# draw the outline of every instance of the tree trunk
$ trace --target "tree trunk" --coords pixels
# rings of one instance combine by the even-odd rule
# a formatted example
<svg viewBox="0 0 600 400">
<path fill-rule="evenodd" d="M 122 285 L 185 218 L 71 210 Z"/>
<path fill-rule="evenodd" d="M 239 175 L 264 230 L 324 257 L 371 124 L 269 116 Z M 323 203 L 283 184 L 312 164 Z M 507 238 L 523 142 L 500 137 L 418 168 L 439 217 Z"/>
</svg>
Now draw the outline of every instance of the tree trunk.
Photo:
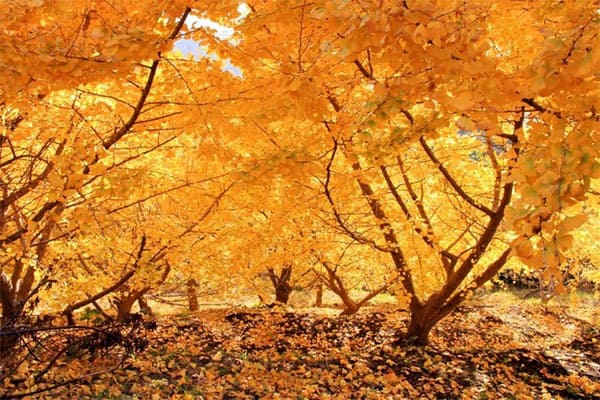
<svg viewBox="0 0 600 400">
<path fill-rule="evenodd" d="M 268 268 L 269 277 L 272 283 L 275 290 L 276 302 L 279 302 L 283 304 L 287 304 L 290 295 L 292 290 L 292 287 L 290 283 L 291 279 L 292 269 L 291 265 L 286 267 L 283 267 L 281 272 L 278 276 L 272 268 Z"/>
<path fill-rule="evenodd" d="M 127 316 L 131 313 L 131 309 L 137 298 L 134 294 L 128 294 L 130 295 L 120 297 L 119 299 L 115 300 L 114 304 L 115 304 L 117 311 L 116 321 L 124 321 Z"/>
<path fill-rule="evenodd" d="M 350 300 L 350 302 L 344 302 L 344 309 L 340 315 L 344 316 L 351 315 L 355 314 L 359 309 L 360 308 L 354 301 Z"/>
<path fill-rule="evenodd" d="M 187 283 L 187 293 L 188 305 L 189 311 L 197 311 L 199 307 L 197 296 L 197 289 L 196 291 L 197 284 L 195 280 L 196 279 L 190 278 Z"/>
<path fill-rule="evenodd" d="M 0 371 L 5 361 L 9 360 L 14 356 L 13 352 L 19 340 L 18 334 L 5 334 L 0 336 Z M 5 331 L 9 331 L 15 326 L 15 316 L 19 315 L 21 311 L 14 307 L 12 303 L 8 303 L 2 302 L 2 314 L 0 320 L 0 332 Z"/>
<path fill-rule="evenodd" d="M 140 312 L 145 315 L 149 316 L 153 316 L 153 313 L 151 308 L 148 303 L 144 297 L 145 296 L 140 296 L 138 299 L 138 304 L 140 308 Z"/>
<path fill-rule="evenodd" d="M 446 311 L 442 311 L 442 306 L 444 302 L 437 292 L 428 298 L 426 302 L 422 303 L 415 297 L 410 304 L 410 319 L 406 333 L 403 339 L 405 343 L 422 346 L 428 344 L 429 340 L 429 335 L 433 327 L 450 312 Z"/>
<path fill-rule="evenodd" d="M 424 317 L 411 314 L 411 317 L 406 334 L 405 334 L 404 338 L 407 343 L 422 346 L 429 344 L 429 335 L 432 329 L 435 324 L 432 319 Z"/>
<path fill-rule="evenodd" d="M 10 331 L 19 321 L 23 315 L 24 304 L 20 304 L 18 293 L 13 287 L 8 277 L 4 274 L 0 274 L 0 305 L 2 308 L 2 313 L 0 316 L 0 331 Z M 0 367 L 4 362 L 4 360 L 10 359 L 13 355 L 13 351 L 19 340 L 18 335 L 14 334 L 0 336 Z"/>
<path fill-rule="evenodd" d="M 344 305 L 344 309 L 340 315 L 346 316 L 347 315 L 352 315 L 356 313 L 359 309 L 360 308 L 358 304 L 353 300 L 350 297 L 347 291 L 345 289 L 343 292 L 339 293 L 339 295 Z"/>
<path fill-rule="evenodd" d="M 323 295 L 323 286 L 322 284 L 318 284 L 316 288 L 316 296 L 314 306 L 317 307 L 322 307 Z"/>
<path fill-rule="evenodd" d="M 116 320 L 120 322 L 124 321 L 131 314 L 131 310 L 135 302 L 139 300 L 150 289 L 151 288 L 147 287 L 140 290 L 133 291 L 125 295 L 125 294 L 118 298 L 114 301 L 117 311 L 117 315 Z"/>
<path fill-rule="evenodd" d="M 291 293 L 291 287 L 288 282 L 281 282 L 276 288 L 276 301 L 285 304 L 287 304 Z"/>
<path fill-rule="evenodd" d="M 0 321 L 0 327 L 11 324 L 11 323 L 17 315 L 18 311 L 15 306 L 14 295 L 14 291 L 12 287 L 11 283 L 8 278 L 4 274 L 0 274 L 0 305 L 2 308 L 2 313 Z"/>
<path fill-rule="evenodd" d="M 262 295 L 261 294 L 257 294 L 257 296 L 259 300 L 259 305 L 262 306 L 266 304 L 266 303 Z"/>
</svg>

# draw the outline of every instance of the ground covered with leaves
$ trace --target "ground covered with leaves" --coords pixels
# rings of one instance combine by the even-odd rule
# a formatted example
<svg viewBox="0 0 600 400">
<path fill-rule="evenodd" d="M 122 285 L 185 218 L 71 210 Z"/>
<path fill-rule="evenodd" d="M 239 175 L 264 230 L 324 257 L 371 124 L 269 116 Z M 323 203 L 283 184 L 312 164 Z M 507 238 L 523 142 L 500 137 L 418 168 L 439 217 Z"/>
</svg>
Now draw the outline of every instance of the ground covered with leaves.
<svg viewBox="0 0 600 400">
<path fill-rule="evenodd" d="M 144 332 L 147 347 L 127 360 L 121 369 L 37 396 L 49 398 L 140 399 L 409 399 L 600 399 L 600 329 L 588 320 L 571 314 L 565 307 L 542 307 L 527 303 L 504 305 L 489 299 L 470 303 L 439 324 L 432 333 L 431 344 L 423 348 L 395 343 L 398 332 L 404 330 L 407 315 L 387 307 L 366 308 L 354 316 L 339 317 L 327 309 L 288 310 L 282 309 L 214 309 L 186 315 L 159 317 L 156 324 L 148 324 Z M 63 365 L 63 373 L 77 366 Z"/>
</svg>

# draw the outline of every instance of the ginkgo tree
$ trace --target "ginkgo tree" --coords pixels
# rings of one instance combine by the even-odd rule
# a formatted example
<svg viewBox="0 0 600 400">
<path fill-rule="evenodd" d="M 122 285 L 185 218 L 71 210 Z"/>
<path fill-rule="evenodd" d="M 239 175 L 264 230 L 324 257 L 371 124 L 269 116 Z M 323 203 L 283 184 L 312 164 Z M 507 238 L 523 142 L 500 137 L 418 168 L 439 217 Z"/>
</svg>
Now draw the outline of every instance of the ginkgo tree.
<svg viewBox="0 0 600 400">
<path fill-rule="evenodd" d="M 287 304 L 293 289 L 307 289 L 322 286 L 336 294 L 342 302 L 344 315 L 353 314 L 363 305 L 389 287 L 394 281 L 395 276 L 381 257 L 374 259 L 378 255 L 367 251 L 360 244 L 342 234 L 328 218 L 331 213 L 320 192 L 322 186 L 313 174 L 315 164 L 305 164 L 308 169 L 302 181 L 283 179 L 280 169 L 262 169 L 261 178 L 248 181 L 241 189 L 251 192 L 264 190 L 265 186 L 269 188 L 268 195 L 241 199 L 228 196 L 212 219 L 223 223 L 217 232 L 212 249 L 226 255 L 226 260 L 216 259 L 217 265 L 206 264 L 204 270 L 215 271 L 213 277 L 225 274 L 240 276 L 247 284 L 239 284 L 239 290 L 248 285 L 254 288 L 262 302 L 270 303 L 273 294 L 276 302 Z M 350 292 L 357 286 L 367 291 L 363 298 L 354 300 Z M 303 167 L 298 164 L 295 174 Z"/>
<path fill-rule="evenodd" d="M 62 252 L 64 243 L 88 236 L 95 227 L 115 221 L 87 208 L 112 201 L 135 204 L 192 183 L 172 183 L 175 187 L 167 188 L 168 179 L 151 186 L 152 196 L 140 183 L 151 165 L 137 162 L 152 152 L 168 146 L 183 131 L 186 124 L 206 124 L 194 116 L 172 123 L 172 118 L 190 107 L 198 110 L 201 104 L 181 101 L 181 96 L 170 97 L 176 80 L 186 100 L 190 98 L 174 60 L 168 60 L 160 53 L 171 48 L 191 10 L 182 3 L 173 2 L 165 9 L 164 4 L 146 3 L 144 9 L 133 8 L 130 2 L 27 2 L 7 2 L 2 11 L 3 29 L 1 103 L 0 164 L 3 174 L 0 207 L 0 239 L 1 255 L 0 283 L 1 327 L 10 329 L 21 317 L 25 308 L 42 288 L 55 282 L 62 267 L 77 275 L 77 267 L 71 266 L 75 259 Z M 128 247 L 138 246 L 142 254 L 141 233 Z M 10 351 L 10 343 L 2 342 L 2 351 Z M 199 135 L 189 135 L 193 143 Z M 82 256 L 76 249 L 71 254 Z"/>
<path fill-rule="evenodd" d="M 544 268 L 548 276 L 555 274 L 571 242 L 570 233 L 586 220 L 571 207 L 584 199 L 592 179 L 598 178 L 598 82 L 597 5 L 585 3 L 570 4 L 567 8 L 544 1 L 535 1 L 518 8 L 499 3 L 442 0 L 423 2 L 337 2 L 248 3 L 248 15 L 235 23 L 234 39 L 205 43 L 208 49 L 241 69 L 240 90 L 256 93 L 258 99 L 243 120 L 249 130 L 254 123 L 268 124 L 277 141 L 298 160 L 318 161 L 327 171 L 321 178 L 340 227 L 357 241 L 391 255 L 410 303 L 411 317 L 406 337 L 424 344 L 433 325 L 457 307 L 472 290 L 491 278 L 512 253 L 536 268 Z M 359 192 L 373 223 L 366 225 L 348 219 L 343 210 L 358 207 L 336 196 L 336 185 L 350 187 Z M 461 153 L 460 131 L 477 138 L 475 152 L 486 155 L 485 165 L 473 165 L 468 154 Z M 416 265 L 435 256 L 437 266 L 423 265 L 426 273 L 419 276 Z M 344 178 L 334 182 L 339 163 L 345 163 Z M 268 87 L 272 101 L 258 97 Z M 416 236 L 423 244 L 413 245 L 410 238 Z M 432 274 L 437 276 L 438 285 L 429 283 Z M 329 163 L 322 161 L 329 148 Z M 449 148 L 452 154 L 439 155 Z"/>
</svg>

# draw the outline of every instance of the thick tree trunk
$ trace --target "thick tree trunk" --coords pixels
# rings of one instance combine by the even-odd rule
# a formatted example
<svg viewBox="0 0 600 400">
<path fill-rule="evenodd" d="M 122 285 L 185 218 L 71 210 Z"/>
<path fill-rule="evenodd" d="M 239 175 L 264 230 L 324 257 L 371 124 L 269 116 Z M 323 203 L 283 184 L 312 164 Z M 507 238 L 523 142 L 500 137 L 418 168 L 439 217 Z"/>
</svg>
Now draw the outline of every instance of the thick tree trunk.
<svg viewBox="0 0 600 400">
<path fill-rule="evenodd" d="M 121 297 L 114 302 L 117 310 L 117 314 L 116 319 L 118 321 L 123 321 L 131 312 L 133 305 L 137 299 L 137 296 L 132 294 L 125 296 Z"/>
<path fill-rule="evenodd" d="M 291 287 L 288 282 L 281 282 L 276 288 L 276 301 L 281 303 L 286 304 L 288 303 L 291 292 Z"/>
<path fill-rule="evenodd" d="M 8 335 L 0 335 L 0 370 L 5 360 L 8 360 L 12 357 L 15 347 L 18 343 L 19 339 L 17 335 L 6 334 Z M 0 321 L 0 332 L 5 331 L 10 331 L 13 327 L 15 323 L 15 316 L 19 315 L 22 312 L 13 306 L 14 304 L 2 302 L 2 313 Z"/>
<path fill-rule="evenodd" d="M 445 300 L 441 297 L 439 293 L 435 293 L 428 298 L 424 304 L 415 298 L 410 305 L 410 319 L 407 330 L 403 340 L 411 344 L 423 346 L 429 343 L 429 336 L 432 329 L 438 322 L 453 311 L 455 307 L 449 307 Z"/>
<path fill-rule="evenodd" d="M 345 290 L 342 292 L 338 293 L 344 305 L 344 309 L 340 315 L 352 315 L 356 313 L 359 309 L 360 307 L 356 302 L 351 299 L 347 291 Z"/>
<path fill-rule="evenodd" d="M 16 290 L 7 276 L 0 273 L 0 305 L 2 308 L 2 312 L 0 316 L 0 331 L 10 331 L 19 321 L 23 316 L 23 310 L 25 305 L 21 298 L 20 291 Z M 3 360 L 10 359 L 13 351 L 18 342 L 18 335 L 2 335 L 0 338 L 0 366 L 3 364 Z M 30 287 L 26 287 L 23 293 L 29 294 Z"/>
<path fill-rule="evenodd" d="M 19 313 L 19 310 L 10 302 L 2 302 L 2 313 L 0 321 L 0 327 L 12 325 L 15 318 Z"/>
<path fill-rule="evenodd" d="M 428 298 L 426 302 L 421 302 L 418 298 L 413 297 L 409 305 L 410 317 L 406 333 L 398 338 L 397 344 L 402 345 L 414 345 L 423 346 L 429 343 L 429 335 L 433 327 L 438 320 L 434 317 L 438 308 L 436 303 L 434 306 L 434 295 Z"/>
<path fill-rule="evenodd" d="M 140 290 L 133 291 L 125 295 L 125 294 L 120 297 L 114 301 L 117 311 L 117 315 L 116 320 L 121 322 L 125 320 L 131 313 L 132 308 L 135 302 L 139 300 L 144 294 L 151 289 L 147 287 Z"/>
<path fill-rule="evenodd" d="M 27 300 L 32 293 L 35 276 L 35 272 L 33 268 L 29 267 L 24 270 L 21 260 L 15 260 L 14 270 L 11 277 L 0 272 L 0 306 L 2 306 L 2 316 L 0 322 L 0 326 L 14 323 L 21 317 Z"/>
<path fill-rule="evenodd" d="M 359 309 L 360 308 L 355 302 L 350 299 L 347 299 L 350 301 L 344 301 L 344 309 L 340 315 L 344 316 L 351 315 L 355 314 Z"/>
<path fill-rule="evenodd" d="M 1 370 L 5 362 L 9 361 L 10 359 L 14 357 L 14 351 L 17 344 L 19 340 L 18 334 L 7 334 L 0 336 L 0 370 Z M 0 333 L 1 331 L 5 328 L 0 329 Z"/>
<path fill-rule="evenodd" d="M 411 344 L 422 346 L 429 344 L 429 335 L 435 323 L 433 319 L 422 316 L 416 316 L 412 313 L 409 323 L 407 331 L 404 337 L 405 341 Z"/>
<path fill-rule="evenodd" d="M 187 285 L 187 293 L 188 305 L 189 311 L 197 311 L 199 307 L 197 296 L 197 291 L 196 289 L 197 285 L 196 280 L 192 278 L 188 280 Z"/>
</svg>

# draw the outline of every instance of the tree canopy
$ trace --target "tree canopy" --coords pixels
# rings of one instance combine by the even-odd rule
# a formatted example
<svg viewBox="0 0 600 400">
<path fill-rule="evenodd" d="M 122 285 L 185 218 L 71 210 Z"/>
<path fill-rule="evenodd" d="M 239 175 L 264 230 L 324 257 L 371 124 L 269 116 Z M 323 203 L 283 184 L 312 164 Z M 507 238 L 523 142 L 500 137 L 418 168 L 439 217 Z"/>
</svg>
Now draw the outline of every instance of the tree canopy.
<svg viewBox="0 0 600 400">
<path fill-rule="evenodd" d="M 339 291 L 348 311 L 348 294 L 343 282 L 366 280 L 374 293 L 392 286 L 411 319 L 405 338 L 426 344 L 431 328 L 511 261 L 533 268 L 560 293 L 565 269 L 578 245 L 591 246 L 597 225 L 600 136 L 600 54 L 598 2 L 531 1 L 520 4 L 479 0 L 375 1 L 197 1 L 7 1 L 0 11 L 0 170 L 0 301 L 3 327 L 11 325 L 32 305 L 65 313 L 109 295 L 121 314 L 155 287 L 200 279 L 236 296 L 242 286 L 256 286 L 256 277 L 271 272 L 281 280 L 288 269 L 297 284 L 307 286 L 314 279 Z"/>
</svg>

